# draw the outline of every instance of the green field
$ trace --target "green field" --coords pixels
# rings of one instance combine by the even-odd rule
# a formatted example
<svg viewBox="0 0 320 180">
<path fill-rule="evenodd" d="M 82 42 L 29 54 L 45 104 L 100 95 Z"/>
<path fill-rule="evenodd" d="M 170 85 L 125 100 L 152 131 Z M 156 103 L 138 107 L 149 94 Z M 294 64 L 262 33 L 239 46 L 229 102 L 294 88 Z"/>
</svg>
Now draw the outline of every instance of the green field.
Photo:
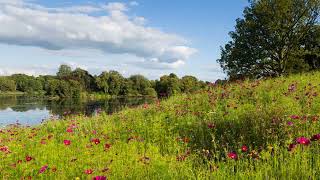
<svg viewBox="0 0 320 180">
<path fill-rule="evenodd" d="M 0 179 L 91 179 L 97 176 L 104 176 L 109 179 L 320 179 L 320 124 L 319 120 L 320 110 L 320 73 L 311 73 L 306 74 L 267 80 L 232 83 L 221 86 L 212 85 L 207 89 L 194 94 L 176 96 L 151 105 L 146 105 L 133 109 L 128 109 L 112 115 L 102 114 L 96 117 L 70 116 L 64 120 L 50 121 L 36 127 L 22 127 L 12 126 L 1 130 L 0 137 Z"/>
</svg>

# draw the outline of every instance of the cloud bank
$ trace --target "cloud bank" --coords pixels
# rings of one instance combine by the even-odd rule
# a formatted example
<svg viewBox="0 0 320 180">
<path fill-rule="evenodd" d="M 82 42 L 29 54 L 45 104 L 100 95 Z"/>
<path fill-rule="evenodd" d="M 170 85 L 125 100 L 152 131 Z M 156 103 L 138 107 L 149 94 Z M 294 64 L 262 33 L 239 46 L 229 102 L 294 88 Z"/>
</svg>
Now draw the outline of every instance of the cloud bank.
<svg viewBox="0 0 320 180">
<path fill-rule="evenodd" d="M 188 41 L 182 37 L 174 34 L 167 33 L 145 25 L 145 19 L 142 17 L 131 17 L 128 12 L 130 7 L 139 5 L 134 1 L 128 4 L 120 3 L 110 3 L 103 5 L 91 5 L 53 8 L 42 6 L 31 1 L 15 0 L 0 0 L 0 43 L 25 46 L 35 46 L 50 50 L 56 51 L 68 49 L 95 49 L 106 53 L 123 54 L 129 54 L 142 58 L 146 66 L 156 67 L 158 63 L 161 67 L 175 68 L 183 64 L 192 54 L 196 53 L 196 49 L 189 47 Z"/>
</svg>

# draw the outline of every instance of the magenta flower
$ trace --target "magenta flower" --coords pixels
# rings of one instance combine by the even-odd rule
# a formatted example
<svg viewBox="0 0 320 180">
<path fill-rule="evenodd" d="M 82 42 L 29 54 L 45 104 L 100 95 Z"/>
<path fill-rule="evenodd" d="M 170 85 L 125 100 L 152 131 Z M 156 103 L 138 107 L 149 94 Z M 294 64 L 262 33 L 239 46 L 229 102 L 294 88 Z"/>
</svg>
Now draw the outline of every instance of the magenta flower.
<svg viewBox="0 0 320 180">
<path fill-rule="evenodd" d="M 291 115 L 290 118 L 293 119 L 299 119 L 301 118 L 297 115 Z"/>
<path fill-rule="evenodd" d="M 71 143 L 71 141 L 69 140 L 65 140 L 63 141 L 66 146 L 69 146 Z"/>
<path fill-rule="evenodd" d="M 236 152 L 230 152 L 229 154 L 228 152 L 228 157 L 231 159 L 237 159 L 238 158 L 238 154 L 237 156 Z"/>
<path fill-rule="evenodd" d="M 292 126 L 293 124 L 294 123 L 290 121 L 288 122 L 287 123 L 288 126 Z"/>
<path fill-rule="evenodd" d="M 67 128 L 66 132 L 71 133 L 73 132 L 73 129 L 71 128 Z"/>
<path fill-rule="evenodd" d="M 320 134 L 315 134 L 317 135 L 313 135 L 311 139 L 311 141 L 315 141 L 320 140 Z"/>
<path fill-rule="evenodd" d="M 33 158 L 30 156 L 26 156 L 25 158 L 27 162 L 31 161 Z"/>
<path fill-rule="evenodd" d="M 296 146 L 296 144 L 290 144 L 288 147 L 288 151 L 292 151 Z"/>
<path fill-rule="evenodd" d="M 241 148 L 242 153 L 243 152 L 247 152 L 248 151 L 248 147 L 245 145 L 244 144 Z"/>
<path fill-rule="evenodd" d="M 300 137 L 296 139 L 296 141 L 299 145 L 300 144 L 307 146 L 310 144 L 310 140 L 308 138 L 304 137 Z"/>
<path fill-rule="evenodd" d="M 94 176 L 92 180 L 104 180 L 108 179 L 104 176 L 96 176 L 95 178 Z"/>
<path fill-rule="evenodd" d="M 48 167 L 48 165 L 46 165 L 42 167 L 41 168 L 39 171 L 40 174 L 46 171 Z"/>
</svg>

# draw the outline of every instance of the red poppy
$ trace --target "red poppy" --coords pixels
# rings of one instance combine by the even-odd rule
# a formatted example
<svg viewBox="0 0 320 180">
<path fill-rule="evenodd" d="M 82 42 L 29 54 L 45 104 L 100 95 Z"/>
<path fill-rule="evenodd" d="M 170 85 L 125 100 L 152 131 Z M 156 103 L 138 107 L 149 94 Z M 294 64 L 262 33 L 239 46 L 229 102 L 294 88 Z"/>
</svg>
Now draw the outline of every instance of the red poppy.
<svg viewBox="0 0 320 180">
<path fill-rule="evenodd" d="M 292 151 L 296 146 L 296 144 L 290 144 L 288 148 L 288 151 Z"/>
<path fill-rule="evenodd" d="M 63 141 L 66 146 L 70 145 L 71 143 L 71 141 L 69 140 L 65 140 Z"/>
<path fill-rule="evenodd" d="M 248 147 L 245 145 L 244 144 L 241 148 L 242 152 L 247 152 L 248 151 Z"/>
<path fill-rule="evenodd" d="M 106 150 L 110 149 L 112 145 L 107 143 L 106 145 L 105 143 L 105 150 Z"/>
<path fill-rule="evenodd" d="M 25 158 L 27 162 L 31 161 L 33 158 L 30 156 L 26 156 Z"/>
<path fill-rule="evenodd" d="M 296 139 L 296 142 L 299 144 L 306 145 L 306 146 L 310 144 L 310 140 L 308 138 L 304 137 L 300 137 Z"/>
<path fill-rule="evenodd" d="M 92 180 L 104 180 L 108 179 L 104 176 L 96 176 L 95 178 L 94 176 Z"/>
<path fill-rule="evenodd" d="M 46 171 L 48 167 L 48 165 L 46 165 L 42 167 L 41 168 L 39 171 L 40 174 Z"/>
<path fill-rule="evenodd" d="M 228 157 L 231 159 L 237 159 L 238 158 L 238 154 L 237 156 L 236 152 L 230 152 L 229 154 L 228 152 Z"/>
<path fill-rule="evenodd" d="M 100 144 L 100 140 L 96 138 L 95 138 L 90 141 L 96 144 L 96 145 Z"/>
<path fill-rule="evenodd" d="M 315 134 L 317 135 L 313 135 L 311 139 L 313 141 L 315 141 L 320 140 L 320 134 Z"/>
<path fill-rule="evenodd" d="M 86 174 L 92 174 L 93 172 L 93 170 L 92 169 L 88 169 L 83 172 Z"/>
</svg>

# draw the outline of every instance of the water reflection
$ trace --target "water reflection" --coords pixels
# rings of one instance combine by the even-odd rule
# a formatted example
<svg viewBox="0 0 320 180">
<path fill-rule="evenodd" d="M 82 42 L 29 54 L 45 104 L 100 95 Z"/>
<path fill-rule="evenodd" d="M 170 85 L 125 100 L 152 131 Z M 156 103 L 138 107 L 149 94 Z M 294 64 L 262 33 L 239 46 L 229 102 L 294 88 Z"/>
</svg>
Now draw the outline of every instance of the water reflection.
<svg viewBox="0 0 320 180">
<path fill-rule="evenodd" d="M 92 115 L 99 111 L 104 111 L 109 114 L 114 112 L 119 111 L 125 107 L 133 107 L 142 104 L 146 103 L 150 103 L 155 100 L 151 98 L 116 98 L 107 100 L 91 101 L 82 101 L 79 99 L 73 99 L 61 100 L 57 101 L 53 100 L 41 99 L 33 97 L 21 96 L 0 96 L 0 126 L 3 126 L 16 123 L 17 121 L 22 124 L 27 125 L 32 125 L 36 124 L 41 123 L 42 120 L 47 119 L 51 117 L 61 117 L 69 113 L 75 114 L 79 114 Z"/>
</svg>

